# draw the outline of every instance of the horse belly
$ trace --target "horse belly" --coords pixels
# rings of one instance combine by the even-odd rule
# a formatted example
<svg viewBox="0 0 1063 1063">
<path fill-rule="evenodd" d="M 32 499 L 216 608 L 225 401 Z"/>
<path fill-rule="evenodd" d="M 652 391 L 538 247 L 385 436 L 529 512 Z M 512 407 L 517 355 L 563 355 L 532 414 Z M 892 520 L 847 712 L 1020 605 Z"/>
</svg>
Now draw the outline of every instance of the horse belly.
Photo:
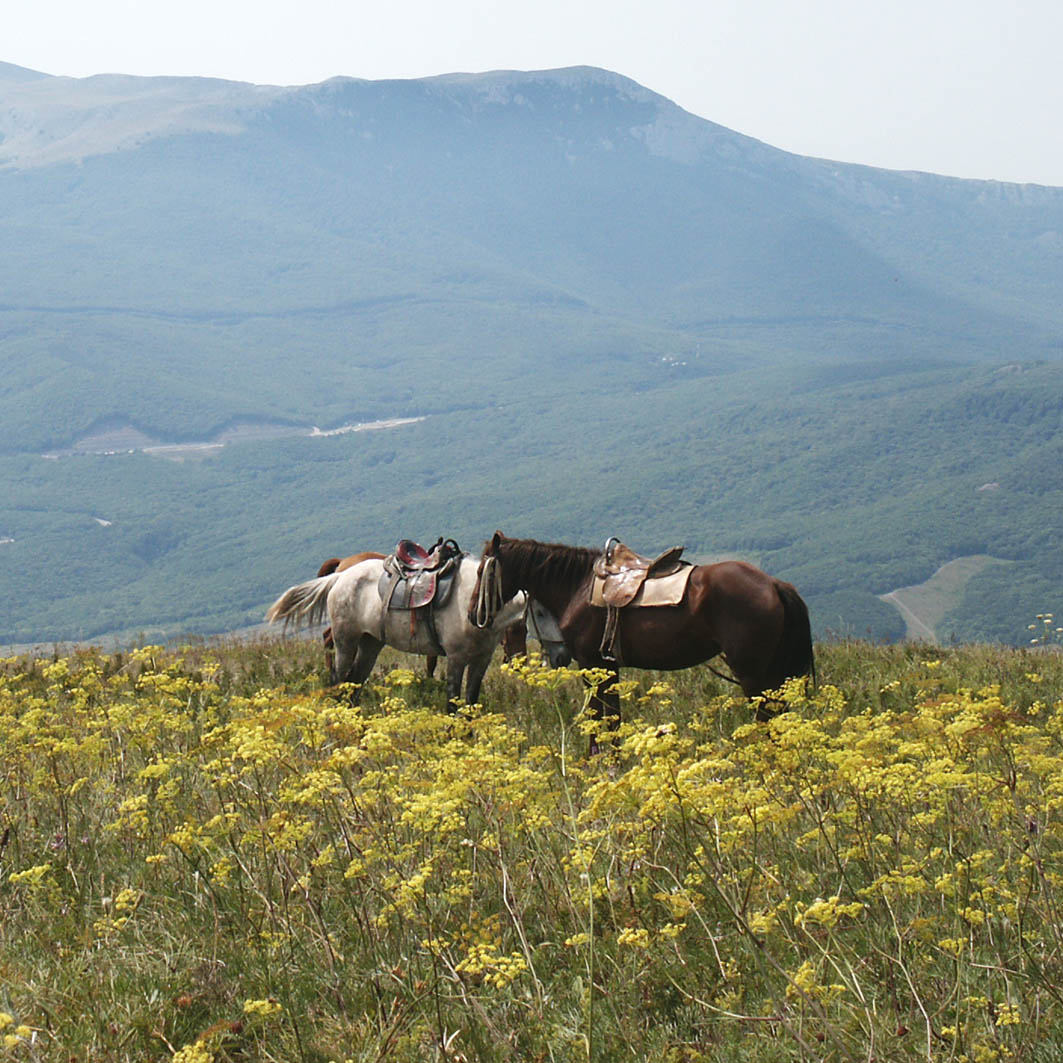
<svg viewBox="0 0 1063 1063">
<path fill-rule="evenodd" d="M 667 607 L 645 607 L 628 617 L 622 616 L 619 626 L 621 666 L 666 671 L 690 668 L 709 660 L 719 654 L 722 648 L 702 627 L 687 616 L 680 617 L 657 615 L 666 613 Z"/>
<path fill-rule="evenodd" d="M 394 610 L 387 613 L 385 621 L 384 641 L 389 645 L 404 652 L 424 656 L 439 655 L 441 651 L 423 610 Z"/>
<path fill-rule="evenodd" d="M 619 650 L 622 667 L 661 670 L 677 670 L 692 667 L 716 656 L 722 650 L 713 633 L 683 606 L 654 606 L 650 607 L 628 607 L 621 610 L 619 620 Z M 568 618 L 562 626 L 577 652 L 577 659 L 598 660 L 598 652 L 605 629 L 605 610 L 588 606 L 591 615 L 581 611 Z"/>
</svg>

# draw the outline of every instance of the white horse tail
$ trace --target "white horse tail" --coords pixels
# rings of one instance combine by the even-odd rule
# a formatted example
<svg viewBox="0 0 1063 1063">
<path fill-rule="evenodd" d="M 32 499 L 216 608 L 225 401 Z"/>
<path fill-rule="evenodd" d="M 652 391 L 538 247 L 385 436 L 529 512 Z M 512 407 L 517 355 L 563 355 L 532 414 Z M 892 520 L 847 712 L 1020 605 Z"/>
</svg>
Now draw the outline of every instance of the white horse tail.
<svg viewBox="0 0 1063 1063">
<path fill-rule="evenodd" d="M 283 619 L 286 625 L 293 622 L 297 628 L 304 623 L 313 624 L 323 620 L 327 611 L 327 596 L 341 573 L 333 573 L 324 577 L 319 577 L 292 587 L 285 591 L 269 609 L 264 619 L 270 623 Z"/>
</svg>

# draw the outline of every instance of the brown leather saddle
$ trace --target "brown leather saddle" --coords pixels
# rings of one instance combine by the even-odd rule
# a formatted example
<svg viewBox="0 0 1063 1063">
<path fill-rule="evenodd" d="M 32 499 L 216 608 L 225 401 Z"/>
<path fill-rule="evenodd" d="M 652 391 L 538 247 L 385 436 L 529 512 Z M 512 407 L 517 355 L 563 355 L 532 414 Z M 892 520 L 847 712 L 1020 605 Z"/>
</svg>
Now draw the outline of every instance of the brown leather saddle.
<svg viewBox="0 0 1063 1063">
<path fill-rule="evenodd" d="M 680 560 L 685 547 L 679 546 L 671 548 L 653 559 L 641 556 L 614 537 L 608 541 L 604 552 L 595 562 L 593 571 L 597 581 L 602 581 L 599 590 L 602 604 L 619 608 L 630 604 L 648 580 L 663 578 L 674 574 L 687 563 Z"/>
<path fill-rule="evenodd" d="M 636 553 L 614 536 L 607 541 L 603 554 L 595 560 L 591 590 L 591 604 L 606 607 L 606 620 L 599 650 L 604 660 L 622 664 L 619 631 L 619 610 L 627 606 L 638 607 L 642 602 L 634 602 L 652 582 L 676 575 L 672 596 L 666 596 L 663 601 L 671 602 L 675 592 L 681 597 L 685 590 L 686 579 L 692 566 L 681 559 L 684 547 L 674 547 L 651 559 Z"/>
<path fill-rule="evenodd" d="M 415 610 L 430 606 L 441 607 L 449 600 L 458 566 L 463 554 L 455 540 L 441 538 L 428 550 L 412 540 L 404 539 L 398 543 L 393 553 L 384 559 L 383 570 L 378 586 L 378 591 L 387 610 Z"/>
</svg>

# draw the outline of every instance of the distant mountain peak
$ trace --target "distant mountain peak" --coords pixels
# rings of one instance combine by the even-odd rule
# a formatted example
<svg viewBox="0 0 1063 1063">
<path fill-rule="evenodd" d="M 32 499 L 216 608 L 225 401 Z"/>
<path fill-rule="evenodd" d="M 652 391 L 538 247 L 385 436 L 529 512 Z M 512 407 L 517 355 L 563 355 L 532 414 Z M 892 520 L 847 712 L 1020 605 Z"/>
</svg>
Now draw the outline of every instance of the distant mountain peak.
<svg viewBox="0 0 1063 1063">
<path fill-rule="evenodd" d="M 408 101 L 420 91 L 426 99 L 441 100 L 472 115 L 492 109 L 510 109 L 517 115 L 552 116 L 571 129 L 571 136 L 594 127 L 600 145 L 616 145 L 624 141 L 635 142 L 651 155 L 689 166 L 712 157 L 759 162 L 768 156 L 781 159 L 788 153 L 686 111 L 668 98 L 623 75 L 590 65 L 525 71 L 504 69 L 476 73 L 456 72 L 422 78 L 373 81 L 354 78 L 337 78 L 290 92 L 314 94 L 326 107 L 335 100 L 336 113 L 348 113 L 347 91 L 385 94 L 397 88 Z"/>
<path fill-rule="evenodd" d="M 19 82 L 33 81 L 47 78 L 51 75 L 5 62 L 0 62 L 0 81 Z"/>
<path fill-rule="evenodd" d="M 54 164 L 76 162 L 115 151 L 131 149 L 154 137 L 190 132 L 238 133 L 243 127 L 242 114 L 248 106 L 283 90 L 263 89 L 242 83 L 199 78 L 150 78 L 110 74 L 81 78 L 58 77 L 26 71 L 27 77 L 4 74 L 22 69 L 0 63 L 0 168 L 27 169 Z"/>
<path fill-rule="evenodd" d="M 618 73 L 588 65 L 532 71 L 498 70 L 479 73 L 449 73 L 426 78 L 377 80 L 337 77 L 317 84 L 298 87 L 263 86 L 207 78 L 147 77 L 107 74 L 83 78 L 56 77 L 0 63 L 0 168 L 27 169 L 84 160 L 117 151 L 130 150 L 159 137 L 198 133 L 238 135 L 267 107 L 279 101 L 312 100 L 335 118 L 350 117 L 350 94 L 378 100 L 392 95 L 416 109 L 418 100 L 440 100 L 469 115 L 501 108 L 546 119 L 595 129 L 601 143 L 638 142 L 650 155 L 693 165 L 709 157 L 752 158 L 766 152 L 781 156 L 775 149 L 687 112 L 667 98 Z"/>
<path fill-rule="evenodd" d="M 620 92 L 639 102 L 662 101 L 666 99 L 624 75 L 602 68 L 583 65 L 568 67 L 531 70 L 501 69 L 475 73 L 448 73 L 422 79 L 430 83 L 475 85 L 489 91 L 500 88 L 510 88 L 519 89 L 533 83 L 548 83 L 569 89 L 583 90 L 590 86 L 603 86 Z"/>
</svg>

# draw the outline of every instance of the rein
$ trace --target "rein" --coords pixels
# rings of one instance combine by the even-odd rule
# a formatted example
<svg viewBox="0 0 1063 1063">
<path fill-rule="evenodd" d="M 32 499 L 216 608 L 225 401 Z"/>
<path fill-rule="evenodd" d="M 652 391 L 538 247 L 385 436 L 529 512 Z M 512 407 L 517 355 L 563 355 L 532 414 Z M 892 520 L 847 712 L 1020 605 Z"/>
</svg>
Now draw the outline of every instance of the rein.
<svg viewBox="0 0 1063 1063">
<path fill-rule="evenodd" d="M 705 667 L 711 672 L 719 678 L 735 685 L 740 685 L 740 681 L 732 676 L 723 673 L 710 664 L 706 663 Z"/>
<path fill-rule="evenodd" d="M 473 608 L 470 612 L 470 618 L 476 627 L 482 629 L 490 626 L 504 604 L 500 566 L 496 557 L 488 556 L 484 558 L 480 577 L 478 594 Z"/>
</svg>

